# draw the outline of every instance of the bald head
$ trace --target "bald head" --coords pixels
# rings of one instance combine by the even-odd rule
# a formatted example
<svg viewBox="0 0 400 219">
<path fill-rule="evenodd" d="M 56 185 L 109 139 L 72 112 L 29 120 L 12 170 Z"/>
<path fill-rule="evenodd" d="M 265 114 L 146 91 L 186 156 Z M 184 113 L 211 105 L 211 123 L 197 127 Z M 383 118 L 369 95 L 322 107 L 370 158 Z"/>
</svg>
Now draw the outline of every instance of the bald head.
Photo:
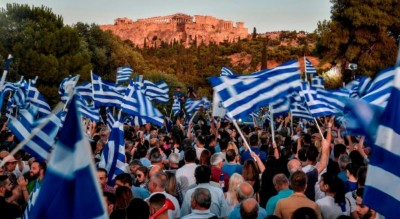
<svg viewBox="0 0 400 219">
<path fill-rule="evenodd" d="M 299 170 L 301 170 L 301 165 L 300 161 L 296 159 L 293 159 L 289 161 L 287 165 L 288 170 L 290 174 L 291 174 Z"/>
<path fill-rule="evenodd" d="M 239 202 L 248 198 L 250 198 L 254 196 L 254 190 L 252 186 L 247 182 L 240 183 L 236 190 L 237 198 Z"/>
<path fill-rule="evenodd" d="M 243 219 L 254 219 L 258 218 L 258 215 L 259 207 L 258 203 L 254 198 L 250 198 L 245 200 L 240 204 L 240 214 Z"/>
</svg>

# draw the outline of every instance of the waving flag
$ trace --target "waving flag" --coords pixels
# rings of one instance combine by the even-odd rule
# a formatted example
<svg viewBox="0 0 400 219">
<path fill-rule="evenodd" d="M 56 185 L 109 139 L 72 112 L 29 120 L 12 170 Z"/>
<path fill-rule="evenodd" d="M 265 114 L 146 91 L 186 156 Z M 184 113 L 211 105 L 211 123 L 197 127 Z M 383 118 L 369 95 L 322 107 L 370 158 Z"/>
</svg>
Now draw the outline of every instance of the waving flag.
<svg viewBox="0 0 400 219">
<path fill-rule="evenodd" d="M 367 102 L 380 107 L 385 108 L 393 87 L 393 83 L 394 77 L 396 70 L 395 68 L 387 68 L 376 75 L 373 81 L 371 81 L 370 86 L 366 89 L 365 94 L 360 98 Z"/>
<path fill-rule="evenodd" d="M 305 59 L 305 73 L 309 75 L 313 75 L 317 74 L 317 72 L 315 68 L 310 61 L 306 58 Z"/>
<path fill-rule="evenodd" d="M 115 123 L 115 119 L 113 115 L 113 113 L 108 106 L 107 108 L 106 106 L 106 121 L 107 125 L 111 131 L 112 128 L 114 123 Z"/>
<path fill-rule="evenodd" d="M 221 70 L 220 76 L 227 76 L 234 75 L 237 74 L 230 69 L 226 67 L 222 67 Z"/>
<path fill-rule="evenodd" d="M 88 82 L 85 82 L 80 85 L 76 85 L 75 88 L 75 92 L 80 95 L 83 99 L 90 101 L 94 100 L 93 99 L 93 97 L 92 84 Z"/>
<path fill-rule="evenodd" d="M 306 103 L 310 112 L 313 117 L 318 117 L 328 115 L 333 115 L 337 114 L 337 111 L 325 101 L 318 97 L 318 90 L 312 87 L 307 83 L 303 82 L 301 88 L 303 89 L 299 92 L 300 96 L 304 97 L 306 101 Z"/>
<path fill-rule="evenodd" d="M 58 91 L 59 94 L 63 103 L 66 103 L 70 95 L 74 90 L 74 88 L 79 78 L 78 74 L 77 76 L 72 77 L 70 76 L 64 79 L 63 80 L 60 85 Z"/>
<path fill-rule="evenodd" d="M 52 218 L 63 219 L 108 218 L 93 162 L 90 145 L 84 134 L 81 126 L 76 104 L 74 97 L 68 108 L 67 116 L 56 145 L 51 155 L 43 182 L 37 198 L 30 208 L 26 215 L 30 218 L 54 219 Z"/>
<path fill-rule="evenodd" d="M 118 86 L 114 83 L 106 81 L 105 81 L 100 77 L 92 72 L 92 80 L 93 96 L 94 102 L 96 107 L 101 106 L 114 106 L 119 107 L 121 104 L 123 100 L 123 95 L 117 88 Z"/>
<path fill-rule="evenodd" d="M 124 117 L 123 122 L 125 124 L 127 124 L 131 126 L 137 126 L 135 125 L 141 126 L 147 124 L 147 121 L 144 119 L 140 118 L 137 116 L 136 116 L 129 115 Z"/>
<path fill-rule="evenodd" d="M 108 185 L 114 186 L 115 182 L 115 177 L 120 174 L 126 172 L 125 157 L 125 148 L 124 135 L 123 124 L 118 120 L 113 123 L 109 139 L 103 150 L 100 163 L 99 162 L 99 167 L 105 168 L 108 173 Z"/>
<path fill-rule="evenodd" d="M 248 115 L 257 108 L 264 106 L 286 96 L 299 86 L 300 80 L 300 75 L 298 62 L 294 61 L 289 61 L 275 68 L 255 74 L 242 76 L 232 76 L 210 77 L 209 80 L 211 83 L 215 92 L 217 92 L 221 99 L 221 103 L 228 112 L 228 116 L 237 120 Z"/>
<path fill-rule="evenodd" d="M 142 75 L 140 75 L 136 77 L 136 82 L 135 82 L 138 86 L 139 88 L 150 101 L 155 101 L 161 103 L 167 103 L 169 99 L 169 89 L 168 85 L 164 82 L 162 81 L 155 83 L 152 82 L 148 80 L 144 80 Z"/>
<path fill-rule="evenodd" d="M 174 102 L 173 103 L 171 113 L 172 111 L 173 116 L 178 115 L 176 114 L 180 113 L 181 109 L 181 103 L 179 99 L 174 99 Z"/>
<path fill-rule="evenodd" d="M 364 204 L 378 212 L 387 218 L 398 218 L 398 210 L 400 207 L 400 190 L 397 188 L 400 183 L 400 169 L 397 164 L 400 162 L 400 149 L 399 145 L 400 139 L 400 73 L 400 66 L 397 66 L 394 82 L 394 86 L 392 90 L 386 107 L 380 119 L 380 123 L 378 129 L 375 143 L 368 167 L 363 204 Z"/>
<path fill-rule="evenodd" d="M 323 78 L 319 76 L 314 76 L 316 77 L 313 77 L 311 82 L 311 86 L 317 88 L 324 89 L 324 80 Z"/>
<path fill-rule="evenodd" d="M 82 116 L 91 120 L 92 121 L 99 122 L 100 120 L 100 116 L 99 109 L 94 107 L 95 106 L 87 104 L 86 100 L 85 100 L 77 94 L 76 95 L 80 98 L 76 98 L 79 112 L 80 112 Z"/>
<path fill-rule="evenodd" d="M 23 149 L 40 161 L 45 161 L 52 149 L 55 142 L 56 136 L 60 127 L 61 121 L 55 114 L 50 114 L 48 117 L 35 121 L 34 117 L 35 119 L 37 113 L 37 109 L 33 111 L 22 109 L 19 112 L 18 118 L 13 118 L 8 126 L 9 128 L 17 138 L 17 139 L 24 143 Z M 32 137 L 32 132 L 36 133 Z M 29 139 L 27 142 L 23 140 Z M 35 128 L 38 131 L 34 131 Z"/>
<path fill-rule="evenodd" d="M 119 83 L 129 81 L 130 78 L 133 72 L 133 69 L 129 66 L 125 66 L 117 68 L 117 81 L 116 79 L 117 83 Z"/>
<path fill-rule="evenodd" d="M 30 80 L 29 83 L 27 91 L 27 101 L 31 102 L 34 106 L 38 107 L 38 110 L 39 114 L 41 117 L 49 115 L 51 113 L 51 109 L 47 102 L 46 101 L 43 96 L 36 87 L 36 79 L 32 80 Z"/>
<path fill-rule="evenodd" d="M 197 100 L 187 99 L 185 105 L 186 113 L 187 111 L 190 115 L 191 114 L 195 112 L 200 109 L 203 105 L 203 100 Z"/>
<path fill-rule="evenodd" d="M 142 118 L 149 122 L 162 127 L 164 121 L 163 116 L 158 109 L 153 106 L 149 99 L 146 98 L 143 93 L 135 83 L 131 80 L 124 97 L 121 106 L 122 112 Z"/>
</svg>

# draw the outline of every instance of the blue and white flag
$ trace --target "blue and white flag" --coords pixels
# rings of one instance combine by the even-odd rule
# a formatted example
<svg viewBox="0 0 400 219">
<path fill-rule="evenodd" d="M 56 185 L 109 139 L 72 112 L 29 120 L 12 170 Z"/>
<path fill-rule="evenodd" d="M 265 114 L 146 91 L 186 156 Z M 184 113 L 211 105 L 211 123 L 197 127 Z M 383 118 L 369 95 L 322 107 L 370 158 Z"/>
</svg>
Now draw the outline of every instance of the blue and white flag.
<svg viewBox="0 0 400 219">
<path fill-rule="evenodd" d="M 63 80 L 60 84 L 58 91 L 59 94 L 63 103 L 66 103 L 70 95 L 72 95 L 72 93 L 74 90 L 74 88 L 79 78 L 78 74 L 77 76 L 72 77 L 70 76 L 64 79 Z"/>
<path fill-rule="evenodd" d="M 220 76 L 225 76 L 236 75 L 236 73 L 230 69 L 226 67 L 222 67 L 221 70 Z"/>
<path fill-rule="evenodd" d="M 312 87 L 307 83 L 303 82 L 301 88 L 303 89 L 299 92 L 300 96 L 304 97 L 306 101 L 306 103 L 310 112 L 313 117 L 319 117 L 329 115 L 334 115 L 338 113 L 338 111 L 336 110 L 331 106 L 324 100 L 320 99 L 318 95 L 318 90 L 320 89 L 314 89 L 316 88 Z"/>
<path fill-rule="evenodd" d="M 373 80 L 369 77 L 364 76 L 360 78 L 359 78 L 358 95 L 360 97 L 364 96 L 367 92 L 367 89 L 368 91 L 371 85 L 372 81 Z"/>
<path fill-rule="evenodd" d="M 203 106 L 203 101 L 201 100 L 197 100 L 187 99 L 185 104 L 185 108 L 186 112 L 190 115 L 197 111 L 198 110 Z"/>
<path fill-rule="evenodd" d="M 181 103 L 179 99 L 174 99 L 174 101 L 172 105 L 172 109 L 171 111 L 174 117 L 181 112 Z"/>
<path fill-rule="evenodd" d="M 293 102 L 290 107 L 290 111 L 292 115 L 293 118 L 302 118 L 308 120 L 313 120 L 313 118 L 309 110 L 305 105 L 297 102 Z"/>
<path fill-rule="evenodd" d="M 83 132 L 80 121 L 80 117 L 74 97 L 68 108 L 68 112 L 62 129 L 50 158 L 42 185 L 35 203 L 30 203 L 32 205 L 27 213 L 29 218 L 53 219 L 67 219 L 108 218 L 96 172 L 94 165 L 89 142 Z"/>
<path fill-rule="evenodd" d="M 380 107 L 385 108 L 390 95 L 391 91 L 393 87 L 393 83 L 394 77 L 396 70 L 395 68 L 387 68 L 377 74 L 366 90 L 365 93 L 361 98 L 367 102 Z"/>
<path fill-rule="evenodd" d="M 324 89 L 324 80 L 323 78 L 319 76 L 316 76 L 312 78 L 311 85 L 312 87 L 317 88 Z"/>
<path fill-rule="evenodd" d="M 40 161 L 44 161 L 47 160 L 48 156 L 52 149 L 61 124 L 61 120 L 54 114 L 50 114 L 48 117 L 35 121 L 37 110 L 33 110 L 21 109 L 19 112 L 18 118 L 12 118 L 12 119 L 8 126 L 9 128 L 17 138 L 20 141 L 25 143 L 22 149 L 24 150 Z M 27 138 L 31 138 L 26 142 L 23 140 L 29 139 Z"/>
<path fill-rule="evenodd" d="M 305 59 L 305 73 L 309 75 L 313 75 L 317 74 L 317 72 L 315 68 L 310 61 L 306 58 Z"/>
<path fill-rule="evenodd" d="M 147 122 L 145 119 L 140 118 L 137 116 L 128 115 L 124 117 L 123 122 L 125 124 L 132 126 L 142 126 L 148 123 Z"/>
<path fill-rule="evenodd" d="M 93 95 L 92 84 L 89 82 L 85 82 L 80 85 L 76 85 L 75 88 L 75 92 L 81 96 L 83 98 L 88 101 L 92 101 L 93 99 Z"/>
<path fill-rule="evenodd" d="M 270 104 L 270 105 L 268 106 L 272 108 L 273 116 L 279 116 L 288 113 L 290 110 L 290 102 L 288 98 L 282 98 Z"/>
<path fill-rule="evenodd" d="M 136 77 L 136 81 L 135 82 L 136 84 L 139 88 L 150 101 L 155 101 L 159 103 L 167 103 L 169 100 L 169 88 L 167 84 L 163 81 L 160 81 L 156 83 L 154 83 L 148 80 L 143 79 L 143 75 L 140 75 Z"/>
<path fill-rule="evenodd" d="M 114 187 L 115 181 L 115 177 L 120 174 L 126 172 L 125 157 L 125 147 L 124 136 L 123 123 L 118 120 L 113 123 L 109 139 L 103 150 L 99 166 L 106 169 L 108 174 L 108 180 L 107 184 Z"/>
<path fill-rule="evenodd" d="M 398 165 L 400 162 L 400 148 L 399 144 L 400 140 L 400 74 L 400 66 L 398 66 L 395 73 L 394 86 L 391 92 L 386 108 L 381 116 L 374 146 L 372 149 L 373 150 L 368 167 L 365 189 L 363 200 L 363 204 L 378 212 L 387 218 L 398 218 L 398 209 L 400 209 L 400 191 L 398 187 L 400 184 L 400 169 Z"/>
<path fill-rule="evenodd" d="M 119 83 L 129 81 L 130 78 L 133 72 L 133 69 L 129 66 L 125 66 L 117 68 L 117 75 L 116 73 L 117 77 L 116 82 Z"/>
<path fill-rule="evenodd" d="M 98 122 L 100 121 L 100 117 L 99 108 L 95 108 L 93 105 L 89 105 L 84 99 L 77 94 L 76 95 L 80 98 L 76 98 L 79 111 L 83 117 L 90 119 L 92 121 Z"/>
<path fill-rule="evenodd" d="M 27 101 L 31 102 L 34 106 L 38 107 L 39 116 L 41 117 L 49 115 L 51 113 L 51 109 L 49 105 L 46 101 L 43 96 L 36 87 L 36 79 L 34 80 L 29 80 L 29 83 L 27 91 Z"/>
<path fill-rule="evenodd" d="M 119 107 L 121 104 L 123 100 L 123 95 L 117 88 L 118 86 L 114 83 L 108 81 L 104 81 L 102 78 L 97 75 L 93 73 L 92 74 L 92 83 L 93 95 L 94 103 L 96 107 L 103 106 L 114 106 Z"/>
<path fill-rule="evenodd" d="M 109 108 L 111 107 L 106 107 L 106 123 L 110 131 L 112 129 L 113 125 L 115 122 L 116 121 L 114 116 L 113 113 L 113 111 Z"/>
<path fill-rule="evenodd" d="M 248 115 L 257 108 L 265 106 L 281 98 L 285 97 L 299 87 L 300 79 L 300 75 L 298 62 L 294 61 L 289 61 L 275 68 L 255 74 L 242 76 L 232 76 L 210 77 L 209 80 L 211 83 L 215 92 L 217 92 L 221 99 L 221 103 L 228 112 L 228 116 L 237 120 Z"/>
<path fill-rule="evenodd" d="M 146 98 L 143 93 L 138 87 L 132 79 L 126 91 L 125 97 L 124 95 L 121 106 L 122 112 L 132 115 L 137 116 L 144 119 L 148 122 L 162 127 L 164 121 L 163 116 L 156 107 L 153 106 L 149 99 Z"/>
</svg>

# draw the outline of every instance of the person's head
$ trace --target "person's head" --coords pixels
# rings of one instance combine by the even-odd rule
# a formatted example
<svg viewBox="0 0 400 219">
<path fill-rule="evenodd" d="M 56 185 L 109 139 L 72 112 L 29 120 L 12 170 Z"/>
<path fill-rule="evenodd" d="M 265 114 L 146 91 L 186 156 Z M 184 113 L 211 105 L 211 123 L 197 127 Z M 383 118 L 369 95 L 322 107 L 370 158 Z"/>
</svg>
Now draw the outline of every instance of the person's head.
<svg viewBox="0 0 400 219">
<path fill-rule="evenodd" d="M 8 172 L 13 172 L 15 169 L 17 165 L 18 160 L 15 159 L 14 156 L 9 155 L 7 156 L 2 160 L 5 162 L 4 166 L 4 170 Z"/>
<path fill-rule="evenodd" d="M 13 186 L 13 185 L 9 179 L 8 176 L 0 176 L 0 197 L 4 197 L 7 192 L 11 192 L 11 190 Z"/>
<path fill-rule="evenodd" d="M 152 176 L 151 177 L 149 182 L 148 187 L 150 193 L 159 192 L 165 191 L 165 189 L 167 181 L 167 176 L 164 172 L 160 171 L 161 172 L 158 172 Z"/>
<path fill-rule="evenodd" d="M 258 214 L 259 208 L 258 202 L 253 198 L 251 198 L 244 200 L 240 205 L 240 214 L 242 219 L 254 219 L 258 218 Z"/>
<path fill-rule="evenodd" d="M 101 186 L 101 188 L 104 188 L 106 185 L 108 180 L 107 171 L 106 169 L 102 168 L 98 168 L 97 170 L 97 174 L 99 182 Z"/>
<path fill-rule="evenodd" d="M 103 192 L 103 196 L 106 206 L 106 207 L 108 214 L 111 214 L 112 212 L 115 207 L 116 199 L 115 194 L 114 194 L 110 192 Z"/>
<path fill-rule="evenodd" d="M 290 160 L 287 164 L 287 168 L 290 174 L 294 174 L 293 173 L 302 169 L 301 162 L 297 159 L 294 159 Z"/>
<path fill-rule="evenodd" d="M 166 201 L 166 197 L 165 195 L 161 193 L 157 193 L 157 194 L 152 195 L 149 199 L 150 215 L 153 215 L 163 207 Z M 169 212 L 167 211 L 166 210 L 163 214 L 165 215 Z"/>
<path fill-rule="evenodd" d="M 162 156 L 159 148 L 155 148 L 151 149 L 151 150 L 149 154 L 149 160 L 150 160 L 152 164 L 157 164 L 162 163 Z"/>
<path fill-rule="evenodd" d="M 242 177 L 243 176 L 237 173 L 233 173 L 229 180 L 229 192 L 236 192 L 236 189 L 238 185 L 244 182 L 244 178 Z"/>
<path fill-rule="evenodd" d="M 126 173 L 122 173 L 122 174 L 117 175 L 115 179 L 115 184 L 114 188 L 117 188 L 121 186 L 125 186 L 129 188 L 131 188 L 133 181 L 133 180 L 130 174 Z"/>
<path fill-rule="evenodd" d="M 292 188 L 295 192 L 299 192 L 304 193 L 305 190 L 307 186 L 307 176 L 304 172 L 300 171 L 297 171 L 293 173 L 290 178 L 290 184 Z"/>
<path fill-rule="evenodd" d="M 110 134 L 110 130 L 106 127 L 102 127 L 104 128 L 101 128 L 99 135 L 100 133 L 100 139 L 104 141 L 105 142 L 107 142 L 108 139 Z"/>
<path fill-rule="evenodd" d="M 34 179 L 43 179 L 44 176 L 46 171 L 47 166 L 45 162 L 41 162 L 36 160 L 32 163 L 29 173 L 33 180 Z"/>
<path fill-rule="evenodd" d="M 226 152 L 226 156 L 227 162 L 232 162 L 236 161 L 237 154 L 234 149 L 228 149 Z"/>
<path fill-rule="evenodd" d="M 252 186 L 252 185 L 247 182 L 242 182 L 244 183 L 240 183 L 239 186 L 236 187 L 236 193 L 238 202 L 240 202 L 246 199 L 250 198 L 254 196 L 254 190 Z"/>
<path fill-rule="evenodd" d="M 142 164 L 140 160 L 136 159 L 134 160 L 129 163 L 130 173 L 134 175 L 135 175 L 136 171 L 138 167 L 142 166 Z"/>
<path fill-rule="evenodd" d="M 284 174 L 280 173 L 278 174 L 276 174 L 273 178 L 273 184 L 277 192 L 278 191 L 285 190 L 289 188 L 289 181 L 287 177 Z"/>
<path fill-rule="evenodd" d="M 150 214 L 150 211 L 149 206 L 143 199 L 137 198 L 135 198 L 130 201 L 128 206 L 126 210 L 126 214 L 128 219 L 148 219 Z"/>
<path fill-rule="evenodd" d="M 347 169 L 346 174 L 348 178 L 353 177 L 355 178 L 358 170 L 359 166 L 353 163 L 349 163 L 348 165 L 347 163 L 346 169 L 346 171 Z"/>
<path fill-rule="evenodd" d="M 259 175 L 260 173 L 256 164 L 254 160 L 252 159 L 248 159 L 250 160 L 246 160 L 243 166 L 243 171 L 242 175 L 246 182 L 250 183 L 254 188 L 255 191 L 258 192 L 260 188 L 260 184 Z"/>
<path fill-rule="evenodd" d="M 144 166 L 139 166 L 141 167 L 138 167 L 135 174 L 136 176 L 137 182 L 141 184 L 142 183 L 146 182 L 146 181 L 148 177 L 149 172 L 148 168 Z"/>
<path fill-rule="evenodd" d="M 206 210 L 210 208 L 211 204 L 211 194 L 209 190 L 205 188 L 196 188 L 191 197 L 191 207 L 192 209 L 201 210 Z"/>
<path fill-rule="evenodd" d="M 313 208 L 307 207 L 303 207 L 296 209 L 293 213 L 291 218 L 294 219 L 316 219 L 318 218 L 316 213 Z"/>
<path fill-rule="evenodd" d="M 362 204 L 364 192 L 364 188 L 358 188 L 356 192 L 356 212 L 360 219 L 367 219 L 371 218 L 372 215 L 375 214 L 375 211 L 368 206 Z"/>
<path fill-rule="evenodd" d="M 336 144 L 334 147 L 334 156 L 336 159 L 340 157 L 339 156 L 346 153 L 346 145 L 342 144 Z"/>
<path fill-rule="evenodd" d="M 336 203 L 340 204 L 345 202 L 345 187 L 344 182 L 335 175 L 328 172 L 322 174 L 321 177 L 319 184 L 321 191 L 325 192 L 327 194 L 332 194 L 334 198 Z"/>
<path fill-rule="evenodd" d="M 351 161 L 349 157 L 346 153 L 342 154 L 338 157 L 338 163 L 340 170 L 345 170 L 347 165 L 348 165 Z"/>
<path fill-rule="evenodd" d="M 196 167 L 195 172 L 196 183 L 198 184 L 203 183 L 208 183 L 210 182 L 211 172 L 211 168 L 208 166 L 204 165 L 200 165 Z"/>
<path fill-rule="evenodd" d="M 252 134 L 250 137 L 250 142 L 249 142 L 252 147 L 255 147 L 259 145 L 259 141 L 258 136 L 257 134 Z"/>
<path fill-rule="evenodd" d="M 185 162 L 188 163 L 194 163 L 196 160 L 196 152 L 194 148 L 190 147 L 186 147 L 185 149 L 184 158 Z"/>
<path fill-rule="evenodd" d="M 206 141 L 205 137 L 202 135 L 200 135 L 196 137 L 196 145 L 200 147 L 203 147 L 205 145 Z"/>
<path fill-rule="evenodd" d="M 131 188 L 126 187 L 124 186 L 120 186 L 119 188 L 118 186 L 115 192 L 116 201 L 115 205 L 115 209 L 123 209 L 127 208 L 128 205 L 131 200 L 132 200 L 133 196 Z"/>
<path fill-rule="evenodd" d="M 177 153 L 171 153 L 168 158 L 170 168 L 174 168 L 175 169 L 179 167 L 179 154 Z"/>
<path fill-rule="evenodd" d="M 103 149 L 105 144 L 106 144 L 106 141 L 102 139 L 99 139 L 96 143 L 96 147 L 95 151 L 96 153 L 100 153 Z"/>
<path fill-rule="evenodd" d="M 310 145 L 307 149 L 306 156 L 308 161 L 313 162 L 311 163 L 315 163 L 318 157 L 319 153 L 318 149 L 313 145 Z"/>
<path fill-rule="evenodd" d="M 214 166 L 218 168 L 222 168 L 222 167 L 224 164 L 224 159 L 221 153 L 216 153 L 212 155 L 210 161 L 212 166 Z"/>
</svg>

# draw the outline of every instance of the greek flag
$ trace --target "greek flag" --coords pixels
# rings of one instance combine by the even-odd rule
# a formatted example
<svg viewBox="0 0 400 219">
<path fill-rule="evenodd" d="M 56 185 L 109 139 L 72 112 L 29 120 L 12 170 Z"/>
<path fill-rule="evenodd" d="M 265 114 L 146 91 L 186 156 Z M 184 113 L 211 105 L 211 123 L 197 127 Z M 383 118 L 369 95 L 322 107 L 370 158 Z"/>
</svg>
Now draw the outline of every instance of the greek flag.
<svg viewBox="0 0 400 219">
<path fill-rule="evenodd" d="M 167 84 L 163 81 L 160 81 L 156 83 L 154 83 L 148 80 L 144 80 L 142 75 L 140 75 L 136 77 L 136 82 L 135 82 L 138 86 L 139 88 L 150 101 L 155 101 L 159 103 L 167 103 L 169 99 L 169 88 Z"/>
<path fill-rule="evenodd" d="M 288 113 L 290 110 L 290 102 L 288 98 L 282 98 L 270 104 L 271 109 L 272 107 L 273 116 L 279 116 Z"/>
<path fill-rule="evenodd" d="M 365 95 L 362 96 L 361 99 L 365 100 L 365 101 L 377 106 L 384 108 L 386 107 L 391 91 L 393 87 L 393 83 L 394 77 L 396 70 L 395 68 L 387 68 L 376 75 L 374 79 L 370 84 L 370 85 L 366 90 Z"/>
<path fill-rule="evenodd" d="M 174 101 L 172 107 L 172 111 L 171 111 L 173 115 L 174 116 L 178 114 L 179 112 L 180 114 L 181 108 L 181 103 L 179 99 L 174 99 Z"/>
<path fill-rule="evenodd" d="M 128 115 L 129 116 L 125 116 L 123 120 L 123 123 L 131 126 L 137 126 L 135 125 L 141 126 L 147 124 L 147 121 L 144 119 L 142 119 L 136 116 Z"/>
<path fill-rule="evenodd" d="M 82 116 L 91 120 L 92 121 L 99 122 L 100 120 L 100 118 L 99 109 L 94 107 L 93 105 L 89 105 L 84 99 L 77 94 L 76 95 L 80 98 L 76 98 L 79 112 L 80 112 Z"/>
<path fill-rule="evenodd" d="M 121 104 L 123 100 L 123 94 L 118 91 L 117 88 L 118 86 L 114 83 L 106 81 L 105 81 L 100 77 L 92 72 L 92 80 L 93 96 L 94 102 L 96 107 L 101 106 L 114 106 L 119 107 Z"/>
<path fill-rule="evenodd" d="M 120 174 L 125 172 L 126 167 L 125 162 L 125 148 L 124 135 L 123 124 L 118 120 L 113 123 L 109 139 L 103 150 L 99 166 L 106 169 L 108 173 L 108 180 L 107 184 L 114 187 L 115 181 L 115 177 Z"/>
<path fill-rule="evenodd" d="M 314 75 L 318 73 L 317 72 L 315 68 L 310 61 L 306 58 L 305 59 L 305 73 L 310 75 Z"/>
<path fill-rule="evenodd" d="M 220 76 L 227 76 L 234 75 L 237 74 L 230 69 L 226 67 L 222 67 L 221 70 Z"/>
<path fill-rule="evenodd" d="M 35 85 L 36 83 L 36 79 L 34 80 L 30 80 L 29 83 L 27 91 L 27 101 L 31 102 L 34 106 L 38 107 L 38 111 L 40 116 L 46 116 L 50 114 L 51 113 L 51 109 L 50 107 L 42 95 L 38 90 Z"/>
<path fill-rule="evenodd" d="M 367 91 L 370 87 L 372 82 L 372 79 L 368 77 L 364 76 L 359 79 L 358 94 L 359 98 L 360 97 L 364 96 L 367 92 Z"/>
<path fill-rule="evenodd" d="M 221 99 L 221 103 L 228 112 L 228 116 L 237 120 L 248 115 L 257 108 L 264 106 L 286 96 L 299 86 L 300 78 L 299 66 L 297 61 L 289 61 L 275 68 L 255 74 L 242 76 L 232 76 L 210 77 L 209 80 L 211 83 L 215 92 L 217 92 Z"/>
<path fill-rule="evenodd" d="M 361 96 L 358 96 L 358 90 L 360 85 L 360 81 L 361 80 L 358 79 L 354 80 L 346 85 L 345 88 L 349 91 L 350 95 L 349 93 L 350 98 L 354 98 L 357 99 Z"/>
<path fill-rule="evenodd" d="M 46 118 L 41 119 L 37 121 L 34 119 L 38 113 L 33 106 L 32 110 L 20 109 L 18 118 L 12 118 L 10 123 L 8 126 L 9 128 L 20 141 L 25 143 L 23 149 L 40 161 L 45 161 L 52 149 L 55 141 L 56 136 L 60 127 L 61 121 L 55 114 L 51 114 Z M 31 136 L 32 131 L 35 135 Z M 23 140 L 29 139 L 27 142 Z"/>
<path fill-rule="evenodd" d="M 312 82 L 311 83 L 312 87 L 317 88 L 324 89 L 324 80 L 323 78 L 319 76 L 316 76 L 312 78 Z"/>
<path fill-rule="evenodd" d="M 302 118 L 308 120 L 313 120 L 313 117 L 312 117 L 310 112 L 306 106 L 305 105 L 298 102 L 293 102 L 290 107 L 290 111 L 292 115 L 293 118 Z"/>
<path fill-rule="evenodd" d="M 194 112 L 195 112 L 200 109 L 203 105 L 203 101 L 201 100 L 197 100 L 187 99 L 185 105 L 186 112 L 190 115 Z"/>
<path fill-rule="evenodd" d="M 70 76 L 64 79 L 63 80 L 60 84 L 58 91 L 59 94 L 63 103 L 66 103 L 70 95 L 74 90 L 74 88 L 79 78 L 78 74 L 77 76 L 72 77 Z"/>
<path fill-rule="evenodd" d="M 139 89 L 137 83 L 136 85 L 132 79 L 126 91 L 125 97 L 124 95 L 121 106 L 122 112 L 132 115 L 137 116 L 144 119 L 148 122 L 162 127 L 164 121 L 163 116 L 158 109 L 154 107 L 150 101 L 144 96 L 143 92 Z"/>
<path fill-rule="evenodd" d="M 364 204 L 378 212 L 387 218 L 398 218 L 398 210 L 400 207 L 400 191 L 397 186 L 400 185 L 400 168 L 398 168 L 398 164 L 400 161 L 400 149 L 399 145 L 400 139 L 400 73 L 400 67 L 398 66 L 395 73 L 394 86 L 392 90 L 386 107 L 380 119 L 375 143 L 368 167 L 363 204 Z"/>
<path fill-rule="evenodd" d="M 129 81 L 130 78 L 133 72 L 132 68 L 129 66 L 125 66 L 117 68 L 117 75 L 116 73 L 117 77 L 117 83 Z"/>
<path fill-rule="evenodd" d="M 115 124 L 115 119 L 113 115 L 113 113 L 109 107 L 106 107 L 106 121 L 107 125 L 110 130 L 112 129 L 114 122 Z"/>
<path fill-rule="evenodd" d="M 76 85 L 75 88 L 75 93 L 79 94 L 80 96 L 86 100 L 91 101 L 93 100 L 93 95 L 92 84 L 88 82 L 85 82 L 80 85 Z"/>
<path fill-rule="evenodd" d="M 45 219 L 50 218 L 64 219 L 76 218 L 74 219 L 99 218 L 108 218 L 93 162 L 90 145 L 83 132 L 80 121 L 80 116 L 77 110 L 75 99 L 74 97 L 68 108 L 68 112 L 62 129 L 50 158 L 44 179 L 36 201 L 32 205 L 27 213 L 29 218 L 41 218 Z"/>
<path fill-rule="evenodd" d="M 318 90 L 312 87 L 307 83 L 306 82 L 302 82 L 301 86 L 302 90 L 299 92 L 301 96 L 305 98 L 307 106 L 308 106 L 310 112 L 313 117 L 318 117 L 328 115 L 333 115 L 337 114 L 337 111 L 333 108 L 325 101 L 318 97 Z"/>
</svg>

